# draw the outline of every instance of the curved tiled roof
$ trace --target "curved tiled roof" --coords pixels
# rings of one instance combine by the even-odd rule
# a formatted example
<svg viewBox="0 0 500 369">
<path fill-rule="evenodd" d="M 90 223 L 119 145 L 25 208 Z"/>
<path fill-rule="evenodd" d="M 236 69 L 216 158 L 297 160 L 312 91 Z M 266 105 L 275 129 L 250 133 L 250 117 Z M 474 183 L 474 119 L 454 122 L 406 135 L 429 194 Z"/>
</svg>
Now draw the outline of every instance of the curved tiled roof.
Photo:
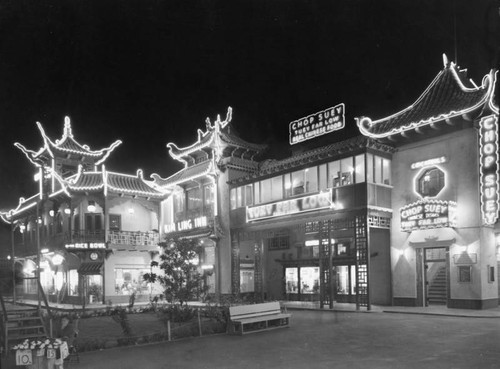
<svg viewBox="0 0 500 369">
<path fill-rule="evenodd" d="M 164 196 L 164 194 L 154 188 L 145 181 L 142 177 L 142 171 L 139 170 L 136 176 L 112 172 L 83 172 L 81 171 L 76 175 L 70 178 L 67 182 L 67 186 L 72 192 L 91 191 L 102 191 L 111 192 L 119 194 L 125 194 L 133 196 L 140 196 L 160 198 Z"/>
<path fill-rule="evenodd" d="M 212 160 L 208 160 L 198 164 L 185 168 L 181 170 L 169 177 L 165 179 L 161 178 L 158 174 L 155 173 L 151 175 L 154 181 L 155 185 L 162 187 L 174 186 L 206 175 L 214 172 L 214 166 Z"/>
<path fill-rule="evenodd" d="M 373 121 L 367 117 L 356 118 L 358 126 L 362 134 L 371 137 L 380 138 L 410 130 L 465 114 L 481 108 L 488 100 L 493 90 L 494 83 L 491 73 L 483 78 L 482 86 L 475 86 L 473 82 L 465 80 L 465 71 L 460 71 L 454 63 L 448 63 L 445 57 L 445 67 L 436 77 L 414 104 L 399 112 L 388 117 Z"/>
<path fill-rule="evenodd" d="M 207 117 L 205 132 L 198 130 L 198 141 L 188 147 L 180 148 L 173 143 L 168 143 L 169 153 L 174 159 L 179 160 L 196 152 L 208 147 L 216 146 L 220 143 L 219 140 L 227 145 L 241 148 L 254 153 L 254 155 L 264 150 L 268 146 L 261 144 L 256 144 L 250 143 L 231 133 L 231 127 L 230 123 L 232 118 L 232 108 L 229 107 L 226 119 L 222 122 L 219 115 L 213 125 Z"/>
<path fill-rule="evenodd" d="M 45 145 L 36 152 L 31 150 L 26 149 L 23 145 L 15 142 L 15 146 L 22 150 L 24 153 L 32 163 L 38 166 L 45 161 L 43 158 L 46 154 L 50 157 L 56 157 L 55 153 L 60 153 L 64 156 L 70 154 L 77 155 L 82 157 L 91 159 L 94 163 L 96 165 L 102 164 L 113 150 L 122 143 L 119 139 L 108 147 L 100 150 L 92 150 L 86 145 L 82 145 L 75 140 L 73 136 L 69 117 L 65 117 L 65 122 L 63 135 L 60 140 L 56 140 L 55 143 L 47 136 L 41 124 L 37 121 L 37 125 L 41 133 Z"/>
</svg>

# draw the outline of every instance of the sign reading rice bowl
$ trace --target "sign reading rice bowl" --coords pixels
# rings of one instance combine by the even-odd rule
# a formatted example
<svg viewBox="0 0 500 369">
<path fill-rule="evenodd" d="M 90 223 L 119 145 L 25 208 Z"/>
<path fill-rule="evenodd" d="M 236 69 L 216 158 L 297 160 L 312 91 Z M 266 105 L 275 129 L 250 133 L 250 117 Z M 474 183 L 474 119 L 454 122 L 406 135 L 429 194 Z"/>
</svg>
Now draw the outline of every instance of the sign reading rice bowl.
<svg viewBox="0 0 500 369">
<path fill-rule="evenodd" d="M 342 129 L 345 125 L 345 105 L 342 103 L 335 106 L 294 121 L 289 124 L 289 141 L 290 145 L 296 144 L 328 133 Z"/>
</svg>

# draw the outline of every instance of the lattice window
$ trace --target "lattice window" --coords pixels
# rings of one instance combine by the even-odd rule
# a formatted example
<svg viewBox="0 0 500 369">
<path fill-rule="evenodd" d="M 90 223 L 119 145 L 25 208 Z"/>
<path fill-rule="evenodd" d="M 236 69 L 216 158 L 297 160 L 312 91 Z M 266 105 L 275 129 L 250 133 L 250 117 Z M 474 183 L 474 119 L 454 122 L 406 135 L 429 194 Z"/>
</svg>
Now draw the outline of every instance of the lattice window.
<svg viewBox="0 0 500 369">
<path fill-rule="evenodd" d="M 268 250 L 278 250 L 289 249 L 290 247 L 290 238 L 288 230 L 280 230 L 278 231 L 269 232 L 268 234 L 268 238 L 266 239 Z"/>
<path fill-rule="evenodd" d="M 391 223 L 391 218 L 372 214 L 368 218 L 368 223 L 369 227 L 376 228 L 383 228 L 390 229 Z"/>
</svg>

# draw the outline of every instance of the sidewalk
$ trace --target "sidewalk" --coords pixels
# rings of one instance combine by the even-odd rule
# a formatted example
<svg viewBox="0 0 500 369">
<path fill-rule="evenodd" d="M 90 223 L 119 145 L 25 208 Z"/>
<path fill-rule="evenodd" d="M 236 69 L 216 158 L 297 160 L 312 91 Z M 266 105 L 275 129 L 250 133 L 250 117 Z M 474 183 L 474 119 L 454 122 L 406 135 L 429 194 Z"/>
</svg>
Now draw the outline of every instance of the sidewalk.
<svg viewBox="0 0 500 369">
<path fill-rule="evenodd" d="M 332 311 L 338 311 L 353 312 L 353 311 L 373 313 L 392 313 L 411 314 L 434 315 L 461 317 L 488 318 L 500 318 L 500 306 L 495 308 L 482 310 L 464 309 L 458 309 L 448 308 L 443 305 L 433 305 L 425 307 L 390 306 L 372 305 L 370 311 L 363 307 L 356 311 L 356 305 L 347 303 L 334 303 Z M 321 309 L 318 301 L 317 302 L 284 301 L 283 303 L 287 309 L 318 310 L 327 311 L 331 310 L 327 307 Z"/>
<path fill-rule="evenodd" d="M 467 309 L 458 309 L 448 308 L 443 305 L 433 305 L 425 307 L 391 306 L 371 305 L 370 311 L 361 306 L 360 310 L 356 310 L 356 304 L 346 303 L 334 303 L 333 310 L 334 311 L 380 313 L 424 314 L 422 315 L 436 315 L 462 317 L 489 318 L 500 318 L 500 306 L 490 309 L 479 310 Z M 319 302 L 289 301 L 280 301 L 288 309 L 316 310 L 321 311 L 330 311 L 329 307 L 320 308 Z M 55 310 L 64 311 L 80 310 L 83 308 L 79 305 L 49 303 L 50 307 Z M 9 309 L 18 309 L 38 306 L 38 302 L 33 300 L 24 300 L 15 305 L 7 304 Z M 85 306 L 86 311 L 92 310 L 105 309 L 108 307 L 102 304 L 93 304 Z M 147 306 L 149 302 L 139 302 L 134 304 L 135 307 Z M 197 302 L 192 302 L 188 305 L 201 306 L 204 304 Z M 127 306 L 127 303 L 112 305 L 115 306 Z"/>
</svg>

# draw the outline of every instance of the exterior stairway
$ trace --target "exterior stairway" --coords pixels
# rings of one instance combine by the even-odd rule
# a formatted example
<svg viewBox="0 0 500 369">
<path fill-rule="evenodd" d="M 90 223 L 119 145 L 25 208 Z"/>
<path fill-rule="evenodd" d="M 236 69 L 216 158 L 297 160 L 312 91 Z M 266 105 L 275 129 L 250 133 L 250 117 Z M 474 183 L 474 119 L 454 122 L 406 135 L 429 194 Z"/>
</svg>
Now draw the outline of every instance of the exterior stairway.
<svg viewBox="0 0 500 369">
<path fill-rule="evenodd" d="M 430 283 L 428 290 L 427 300 L 429 304 L 447 304 L 447 284 L 446 267 L 443 266 L 439 269 L 434 278 Z"/>
<path fill-rule="evenodd" d="M 4 347 L 7 351 L 12 346 L 27 339 L 41 338 L 47 336 L 46 329 L 43 320 L 38 311 L 38 309 L 24 309 L 20 310 L 6 310 L 7 315 L 4 320 L 4 327 L 5 331 L 3 335 Z"/>
</svg>

